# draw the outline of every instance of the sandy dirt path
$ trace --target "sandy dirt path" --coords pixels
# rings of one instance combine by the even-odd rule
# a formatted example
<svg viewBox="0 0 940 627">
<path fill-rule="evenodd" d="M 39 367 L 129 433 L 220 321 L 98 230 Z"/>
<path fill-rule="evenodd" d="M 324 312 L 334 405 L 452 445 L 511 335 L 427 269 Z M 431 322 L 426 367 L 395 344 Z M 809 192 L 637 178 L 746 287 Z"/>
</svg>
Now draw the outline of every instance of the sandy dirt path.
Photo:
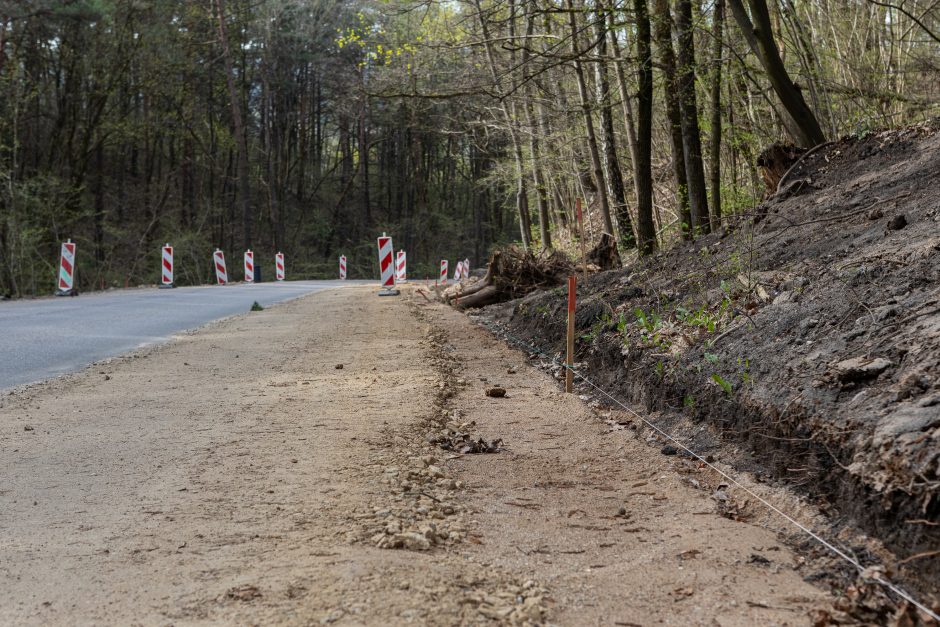
<svg viewBox="0 0 940 627">
<path fill-rule="evenodd" d="M 683 460 L 665 459 L 626 429 L 612 428 L 580 400 L 560 393 L 552 379 L 462 316 L 409 293 L 399 299 L 377 298 L 371 288 L 334 290 L 213 325 L 165 345 L 0 397 L 0 624 L 459 624 L 491 622 L 577 624 L 807 624 L 807 611 L 825 601 L 821 593 L 802 581 L 797 559 L 768 528 L 719 516 L 706 476 Z M 502 440 L 508 449 L 496 454 L 460 455 L 428 443 L 455 430 Z M 482 390 L 496 382 L 508 387 L 508 398 L 487 398 Z"/>
</svg>

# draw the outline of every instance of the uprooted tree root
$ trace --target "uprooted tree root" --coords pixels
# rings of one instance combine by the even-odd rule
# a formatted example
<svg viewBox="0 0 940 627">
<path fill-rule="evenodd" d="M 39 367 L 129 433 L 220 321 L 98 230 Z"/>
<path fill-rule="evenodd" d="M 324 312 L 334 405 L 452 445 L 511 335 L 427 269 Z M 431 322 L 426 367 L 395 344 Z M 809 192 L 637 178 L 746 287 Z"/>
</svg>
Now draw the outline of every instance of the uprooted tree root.
<svg viewBox="0 0 940 627">
<path fill-rule="evenodd" d="M 505 249 L 494 252 L 488 264 L 487 274 L 481 279 L 469 284 L 459 283 L 446 289 L 443 293 L 443 297 L 446 302 L 460 309 L 480 307 L 521 297 L 537 289 L 549 288 L 562 284 L 567 276 L 575 271 L 575 266 L 565 255 L 557 251 L 548 251 L 537 254 L 513 246 Z"/>
</svg>

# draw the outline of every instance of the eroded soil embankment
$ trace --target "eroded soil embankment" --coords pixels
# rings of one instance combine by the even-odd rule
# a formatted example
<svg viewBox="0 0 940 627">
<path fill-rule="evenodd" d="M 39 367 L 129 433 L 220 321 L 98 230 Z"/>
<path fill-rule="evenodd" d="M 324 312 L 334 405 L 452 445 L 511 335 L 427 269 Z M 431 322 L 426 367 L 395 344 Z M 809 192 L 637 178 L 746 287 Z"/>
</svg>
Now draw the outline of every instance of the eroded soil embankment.
<svg viewBox="0 0 940 627">
<path fill-rule="evenodd" d="M 935 592 L 940 569 L 940 469 L 940 199 L 935 192 L 940 173 L 940 126 L 934 124 L 839 141 L 813 154 L 791 171 L 783 190 L 729 228 L 627 268 L 590 277 L 579 287 L 578 358 L 595 381 L 656 413 L 656 419 L 685 437 L 703 452 L 716 451 L 719 438 L 747 444 L 733 459 L 737 466 L 799 486 L 826 506 L 835 526 L 856 523 L 897 552 L 899 573 L 926 593 Z M 562 350 L 565 330 L 565 301 L 559 289 L 489 309 L 487 315 L 508 324 L 509 330 L 546 348 Z"/>
</svg>

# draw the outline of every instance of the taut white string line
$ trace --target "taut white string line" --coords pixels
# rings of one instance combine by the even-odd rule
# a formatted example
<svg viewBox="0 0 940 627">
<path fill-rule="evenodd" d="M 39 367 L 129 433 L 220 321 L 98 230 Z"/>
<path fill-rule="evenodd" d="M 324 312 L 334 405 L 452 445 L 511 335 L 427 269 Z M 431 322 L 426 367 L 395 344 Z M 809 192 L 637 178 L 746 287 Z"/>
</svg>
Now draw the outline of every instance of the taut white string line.
<svg viewBox="0 0 940 627">
<path fill-rule="evenodd" d="M 515 336 L 503 328 L 498 322 L 494 322 L 498 332 L 533 353 L 551 360 L 553 364 L 569 370 L 583 382 L 638 419 L 696 459 L 716 472 L 728 481 L 755 499 L 773 512 L 777 514 L 862 573 L 866 570 L 857 560 L 810 529 L 759 495 L 727 472 L 716 466 L 688 447 L 676 438 L 625 404 L 576 370 L 533 345 Z M 935 620 L 940 621 L 940 616 L 905 590 L 892 582 L 883 573 L 877 573 L 877 577 L 873 580 L 911 604 Z M 478 320 L 482 326 L 490 327 L 486 321 Z"/>
</svg>

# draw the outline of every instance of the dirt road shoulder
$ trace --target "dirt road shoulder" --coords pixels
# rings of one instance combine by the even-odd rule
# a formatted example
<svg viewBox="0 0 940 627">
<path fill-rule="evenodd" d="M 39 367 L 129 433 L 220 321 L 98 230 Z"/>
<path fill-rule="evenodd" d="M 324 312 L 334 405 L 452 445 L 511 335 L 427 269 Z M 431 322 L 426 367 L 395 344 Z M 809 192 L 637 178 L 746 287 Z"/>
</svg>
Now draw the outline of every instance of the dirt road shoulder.
<svg viewBox="0 0 940 627">
<path fill-rule="evenodd" d="M 163 346 L 0 398 L 0 587 L 0 624 L 142 623 L 377 624 L 557 623 L 802 624 L 822 594 L 799 578 L 797 558 L 766 528 L 721 517 L 701 474 L 682 460 L 664 460 L 625 431 L 603 423 L 580 400 L 560 394 L 552 380 L 461 315 L 411 296 L 380 300 L 370 288 L 352 288 L 327 292 L 220 323 Z M 449 428 L 504 447 L 499 453 L 475 454 L 440 448 Z M 505 398 L 485 397 L 484 388 L 500 383 L 509 391 Z"/>
</svg>

